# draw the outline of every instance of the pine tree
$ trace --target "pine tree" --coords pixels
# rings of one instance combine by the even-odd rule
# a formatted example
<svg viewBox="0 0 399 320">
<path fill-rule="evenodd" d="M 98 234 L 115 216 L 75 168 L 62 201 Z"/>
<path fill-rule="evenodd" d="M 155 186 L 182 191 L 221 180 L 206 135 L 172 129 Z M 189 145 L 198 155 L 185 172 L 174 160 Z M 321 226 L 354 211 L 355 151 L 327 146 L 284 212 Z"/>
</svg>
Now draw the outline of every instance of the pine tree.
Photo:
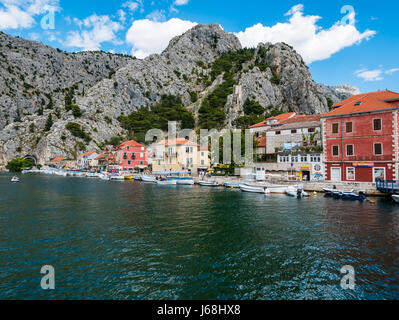
<svg viewBox="0 0 399 320">
<path fill-rule="evenodd" d="M 46 122 L 45 127 L 45 132 L 51 131 L 50 130 L 53 125 L 52 115 L 50 113 L 49 115 Z"/>
</svg>

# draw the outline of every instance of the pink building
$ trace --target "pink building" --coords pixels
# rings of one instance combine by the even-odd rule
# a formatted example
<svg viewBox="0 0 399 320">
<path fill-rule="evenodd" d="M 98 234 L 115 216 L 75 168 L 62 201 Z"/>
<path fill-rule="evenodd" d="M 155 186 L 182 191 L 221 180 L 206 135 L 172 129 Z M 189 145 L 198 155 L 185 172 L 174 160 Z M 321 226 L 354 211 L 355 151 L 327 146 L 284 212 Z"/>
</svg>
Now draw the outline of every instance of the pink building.
<svg viewBox="0 0 399 320">
<path fill-rule="evenodd" d="M 144 168 L 148 166 L 147 150 L 145 146 L 133 140 L 122 143 L 122 144 L 114 148 L 113 152 L 115 155 L 116 162 L 119 166 L 121 170 L 132 170 L 137 167 L 140 168 Z"/>
</svg>

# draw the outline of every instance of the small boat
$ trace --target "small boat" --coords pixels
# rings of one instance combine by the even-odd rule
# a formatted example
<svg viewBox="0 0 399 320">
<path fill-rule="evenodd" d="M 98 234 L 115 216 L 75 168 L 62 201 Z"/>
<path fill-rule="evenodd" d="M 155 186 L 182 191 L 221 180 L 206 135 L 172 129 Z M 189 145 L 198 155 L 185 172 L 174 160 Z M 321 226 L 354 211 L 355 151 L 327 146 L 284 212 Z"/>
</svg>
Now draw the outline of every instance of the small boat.
<svg viewBox="0 0 399 320">
<path fill-rule="evenodd" d="M 270 190 L 267 189 L 269 188 L 263 187 L 256 187 L 245 185 L 241 185 L 240 188 L 242 192 L 258 193 L 261 194 L 270 194 Z"/>
<path fill-rule="evenodd" d="M 125 177 L 121 175 L 112 175 L 108 178 L 112 181 L 124 181 L 125 179 Z"/>
<path fill-rule="evenodd" d="M 141 177 L 141 181 L 151 183 L 156 183 L 156 179 L 155 178 L 150 176 L 142 175 Z"/>
<path fill-rule="evenodd" d="M 301 187 L 292 186 L 288 186 L 286 190 L 286 194 L 289 196 L 300 198 L 305 197 L 309 197 L 309 194 L 304 191 L 303 190 Z"/>
<path fill-rule="evenodd" d="M 394 203 L 399 203 L 399 195 L 392 195 L 392 199 L 396 202 Z"/>
<path fill-rule="evenodd" d="M 342 192 L 340 196 L 342 199 L 346 200 L 353 200 L 364 201 L 366 198 L 364 194 L 360 193 L 356 193 L 352 191 L 348 192 Z"/>
<path fill-rule="evenodd" d="M 216 182 L 212 182 L 200 181 L 198 184 L 201 186 L 213 187 L 217 187 L 220 185 Z"/>
<path fill-rule="evenodd" d="M 176 185 L 177 183 L 177 181 L 175 180 L 158 180 L 155 182 L 159 185 L 165 185 L 163 186 L 170 185 Z"/>
<path fill-rule="evenodd" d="M 124 180 L 130 181 L 133 180 L 133 176 L 124 176 Z"/>
<path fill-rule="evenodd" d="M 134 181 L 141 181 L 141 177 L 135 176 L 133 178 Z"/>
<path fill-rule="evenodd" d="M 87 179 L 88 178 L 96 178 L 97 176 L 97 174 L 96 173 L 88 172 L 86 174 Z"/>
<path fill-rule="evenodd" d="M 177 185 L 194 185 L 195 183 L 193 179 L 178 179 L 177 181 L 176 179 Z"/>
<path fill-rule="evenodd" d="M 99 177 L 101 180 L 108 181 L 110 180 L 110 176 L 108 174 L 104 173 L 103 173 L 99 175 Z"/>
<path fill-rule="evenodd" d="M 13 176 L 15 177 L 12 177 L 11 182 L 16 183 L 16 182 L 20 182 L 20 180 L 17 176 Z"/>
<path fill-rule="evenodd" d="M 241 184 L 237 183 L 229 182 L 225 182 L 224 185 L 225 187 L 230 188 L 240 188 Z"/>
</svg>

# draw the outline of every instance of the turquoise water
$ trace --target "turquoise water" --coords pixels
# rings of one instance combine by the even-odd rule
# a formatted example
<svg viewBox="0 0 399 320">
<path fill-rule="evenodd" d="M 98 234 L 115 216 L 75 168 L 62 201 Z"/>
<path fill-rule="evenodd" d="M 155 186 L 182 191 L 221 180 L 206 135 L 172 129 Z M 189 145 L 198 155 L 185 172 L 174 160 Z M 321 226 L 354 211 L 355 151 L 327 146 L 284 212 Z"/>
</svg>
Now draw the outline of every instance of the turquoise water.
<svg viewBox="0 0 399 320">
<path fill-rule="evenodd" d="M 40 175 L 21 175 L 21 184 L 10 184 L 11 176 L 2 174 L 0 178 L 0 299 L 399 299 L 399 207 L 383 200 L 374 204 L 329 199 L 322 196 L 299 200 L 281 195 L 266 196 L 246 193 L 231 189 L 182 186 L 160 186 L 135 182 L 110 182 L 80 178 L 71 178 Z M 343 290 L 340 285 L 340 268 L 345 265 L 352 265 L 355 269 L 356 290 Z M 42 265 L 52 265 L 55 269 L 56 289 L 44 291 L 40 285 Z"/>
</svg>

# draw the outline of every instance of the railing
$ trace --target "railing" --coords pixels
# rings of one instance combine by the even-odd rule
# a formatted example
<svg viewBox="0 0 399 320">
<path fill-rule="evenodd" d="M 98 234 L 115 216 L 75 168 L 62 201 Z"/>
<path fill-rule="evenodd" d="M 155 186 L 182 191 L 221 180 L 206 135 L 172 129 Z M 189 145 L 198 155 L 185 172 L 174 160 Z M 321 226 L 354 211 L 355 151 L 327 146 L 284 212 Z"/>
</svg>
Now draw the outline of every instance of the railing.
<svg viewBox="0 0 399 320">
<path fill-rule="evenodd" d="M 377 180 L 376 183 L 376 188 L 381 192 L 388 193 L 392 193 L 394 194 L 399 193 L 399 181 L 393 180 Z"/>
</svg>

